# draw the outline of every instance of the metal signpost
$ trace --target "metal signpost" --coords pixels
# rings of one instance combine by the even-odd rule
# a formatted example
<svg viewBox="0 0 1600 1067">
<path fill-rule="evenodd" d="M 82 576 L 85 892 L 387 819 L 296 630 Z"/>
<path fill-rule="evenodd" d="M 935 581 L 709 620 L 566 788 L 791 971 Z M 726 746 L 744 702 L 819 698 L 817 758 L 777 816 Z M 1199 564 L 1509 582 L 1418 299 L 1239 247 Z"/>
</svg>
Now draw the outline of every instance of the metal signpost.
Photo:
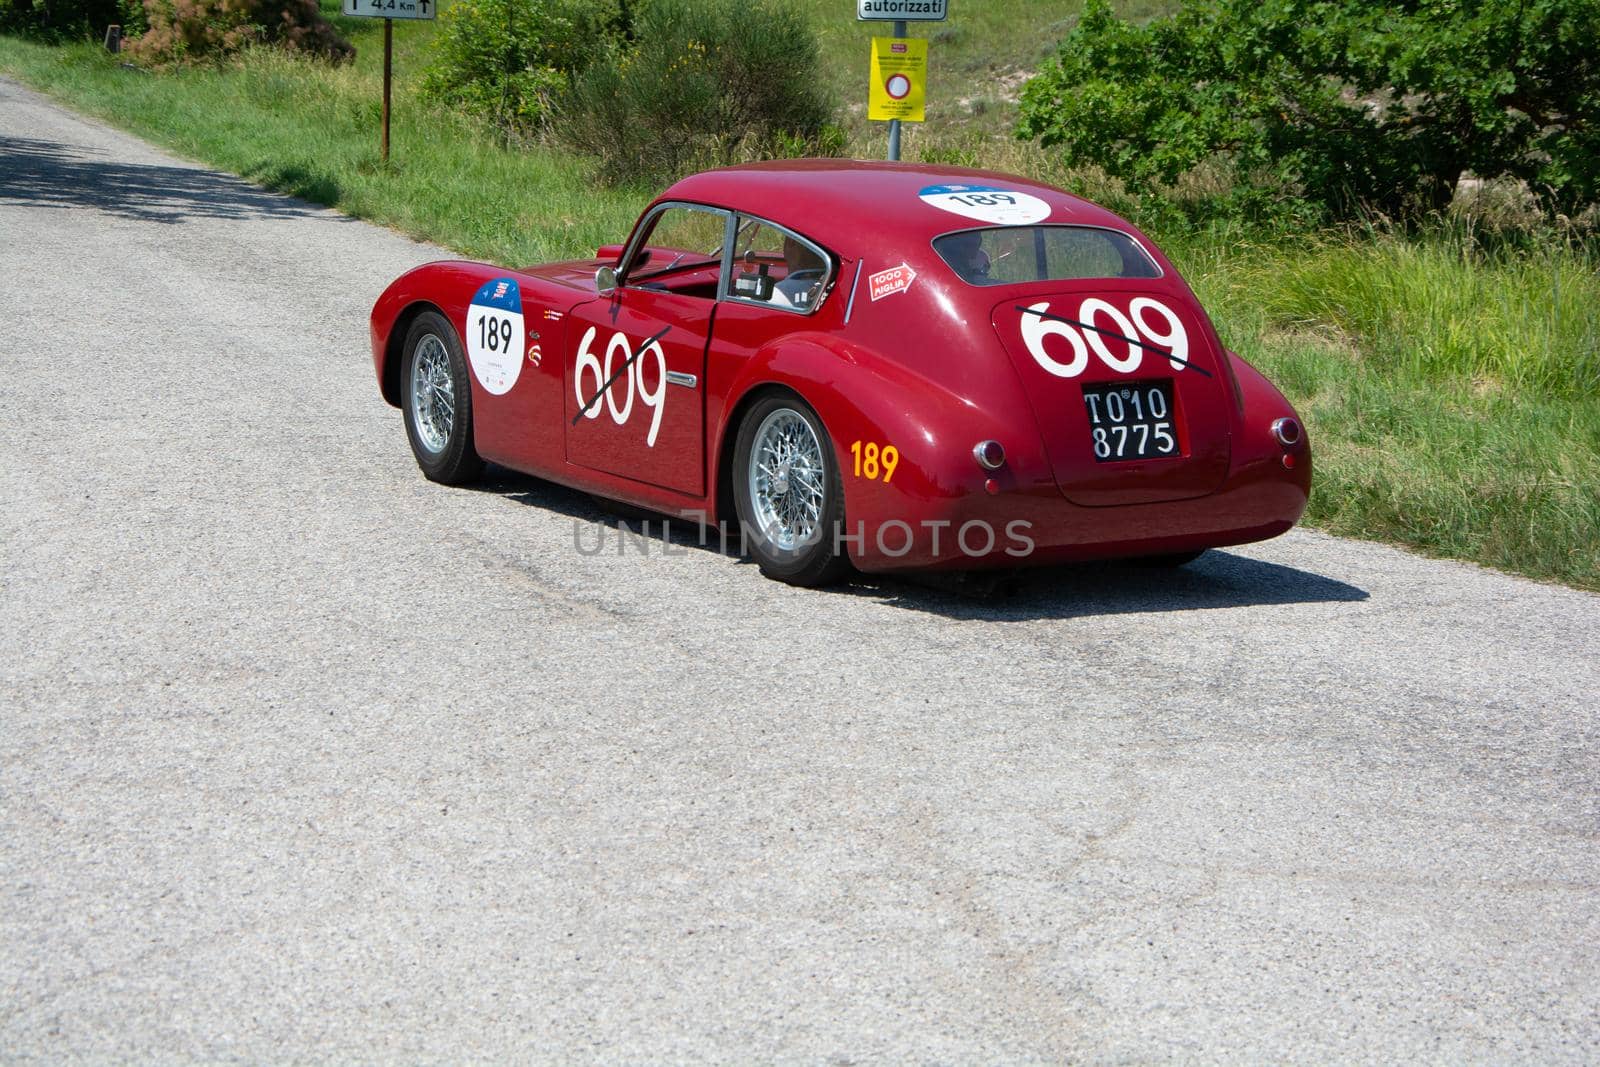
<svg viewBox="0 0 1600 1067">
<path fill-rule="evenodd" d="M 342 0 L 342 14 L 351 17 L 383 18 L 384 22 L 384 50 L 380 155 L 382 162 L 387 163 L 389 156 L 392 71 L 392 28 L 394 19 L 419 20 L 433 20 L 436 16 L 436 0 Z"/>
<path fill-rule="evenodd" d="M 889 120 L 888 160 L 900 160 L 901 121 L 923 121 L 926 78 L 927 41 L 906 38 L 906 22 L 911 21 L 945 21 L 948 13 L 948 0 L 857 0 L 857 21 L 893 21 L 893 38 L 874 38 L 868 113 L 869 120 Z"/>
</svg>

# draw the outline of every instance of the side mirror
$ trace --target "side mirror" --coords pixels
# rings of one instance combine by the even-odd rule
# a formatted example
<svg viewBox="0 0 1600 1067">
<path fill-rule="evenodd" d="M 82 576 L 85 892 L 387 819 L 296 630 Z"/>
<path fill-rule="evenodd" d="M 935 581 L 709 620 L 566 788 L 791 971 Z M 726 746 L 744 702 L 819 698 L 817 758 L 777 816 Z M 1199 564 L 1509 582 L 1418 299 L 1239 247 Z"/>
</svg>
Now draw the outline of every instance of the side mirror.
<svg viewBox="0 0 1600 1067">
<path fill-rule="evenodd" d="M 608 294 L 615 290 L 618 284 L 616 269 L 610 265 L 600 266 L 596 273 L 595 279 L 598 292 L 603 295 Z"/>
</svg>

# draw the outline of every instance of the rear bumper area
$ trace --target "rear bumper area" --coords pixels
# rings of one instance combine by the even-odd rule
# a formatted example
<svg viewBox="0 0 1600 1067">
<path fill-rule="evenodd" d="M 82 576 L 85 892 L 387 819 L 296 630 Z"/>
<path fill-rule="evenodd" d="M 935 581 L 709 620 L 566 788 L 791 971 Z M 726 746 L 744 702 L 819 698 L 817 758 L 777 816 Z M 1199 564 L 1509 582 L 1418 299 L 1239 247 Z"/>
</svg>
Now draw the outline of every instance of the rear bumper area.
<svg viewBox="0 0 1600 1067">
<path fill-rule="evenodd" d="M 1309 499 L 1310 458 L 1294 470 L 1285 470 L 1274 456 L 1235 470 L 1219 490 L 1206 496 L 1176 501 L 1106 507 L 1086 507 L 1067 502 L 1053 486 L 988 494 L 983 491 L 939 505 L 921 502 L 902 515 L 884 514 L 868 518 L 849 518 L 841 542 L 858 568 L 870 572 L 916 569 L 1020 568 L 1076 561 L 1168 554 L 1263 540 L 1285 533 L 1301 516 Z"/>
</svg>

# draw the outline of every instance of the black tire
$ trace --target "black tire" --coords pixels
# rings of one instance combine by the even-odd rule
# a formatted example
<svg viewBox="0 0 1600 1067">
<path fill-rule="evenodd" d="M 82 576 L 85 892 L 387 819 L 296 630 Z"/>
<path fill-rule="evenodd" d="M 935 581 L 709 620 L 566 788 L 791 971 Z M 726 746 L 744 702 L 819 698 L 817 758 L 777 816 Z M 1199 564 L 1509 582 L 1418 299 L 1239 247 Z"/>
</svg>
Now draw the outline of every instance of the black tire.
<svg viewBox="0 0 1600 1067">
<path fill-rule="evenodd" d="M 415 317 L 405 337 L 401 368 L 401 396 L 407 436 L 417 462 L 427 479 L 447 485 L 459 485 L 476 481 L 483 473 L 484 463 L 475 450 L 473 439 L 471 380 L 460 340 L 449 322 L 440 314 L 428 310 Z M 418 391 L 419 382 L 431 375 L 436 387 L 435 391 Z M 448 384 L 448 395 L 437 391 L 444 382 Z M 422 375 L 417 373 L 419 360 L 425 361 Z M 440 418 L 447 408 L 448 418 Z"/>
<path fill-rule="evenodd" d="M 829 436 L 815 412 L 797 396 L 786 391 L 762 397 L 747 411 L 740 425 L 735 445 L 732 475 L 734 501 L 744 535 L 744 546 L 766 577 L 797 586 L 816 587 L 836 583 L 852 570 L 840 536 L 844 530 L 844 488 Z M 812 532 L 788 548 L 780 543 L 784 533 L 763 523 L 759 507 L 752 494 L 752 463 L 756 462 L 757 436 L 796 417 L 807 426 L 820 451 L 820 498 L 817 521 Z M 785 486 L 795 474 L 786 470 L 783 476 Z M 810 470 L 809 463 L 796 468 Z M 798 426 L 791 421 L 789 425 L 798 432 Z"/>
<path fill-rule="evenodd" d="M 1180 567 L 1194 561 L 1208 550 L 1201 549 L 1184 552 L 1141 557 L 1131 561 L 1138 565 L 1146 567 L 1168 569 Z"/>
</svg>

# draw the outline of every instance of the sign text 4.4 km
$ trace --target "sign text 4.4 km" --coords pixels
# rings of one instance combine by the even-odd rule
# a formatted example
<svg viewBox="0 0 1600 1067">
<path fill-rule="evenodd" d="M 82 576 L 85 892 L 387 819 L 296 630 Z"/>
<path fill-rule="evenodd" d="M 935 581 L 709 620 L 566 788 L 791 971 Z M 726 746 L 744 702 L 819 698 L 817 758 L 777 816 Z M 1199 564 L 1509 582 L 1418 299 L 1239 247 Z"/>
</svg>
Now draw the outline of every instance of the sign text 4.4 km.
<svg viewBox="0 0 1600 1067">
<path fill-rule="evenodd" d="M 948 0 L 858 0 L 858 20 L 912 21 L 946 21 L 948 10 Z"/>
<path fill-rule="evenodd" d="M 436 17 L 436 0 L 342 0 L 342 13 L 350 17 L 370 17 L 374 18 L 432 20 Z"/>
</svg>

